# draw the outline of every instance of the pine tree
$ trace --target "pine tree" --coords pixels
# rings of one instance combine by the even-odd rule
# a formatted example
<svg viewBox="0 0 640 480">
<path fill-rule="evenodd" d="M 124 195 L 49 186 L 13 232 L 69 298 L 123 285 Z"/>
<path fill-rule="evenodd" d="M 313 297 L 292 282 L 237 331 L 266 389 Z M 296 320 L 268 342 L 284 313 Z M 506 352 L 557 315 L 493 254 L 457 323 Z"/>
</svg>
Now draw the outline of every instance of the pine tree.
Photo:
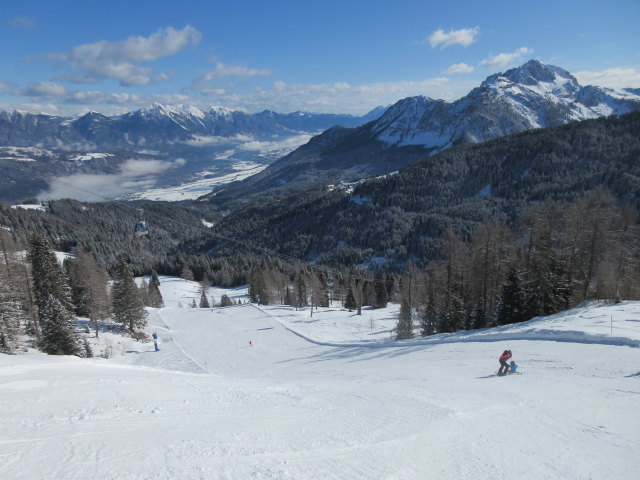
<svg viewBox="0 0 640 480">
<path fill-rule="evenodd" d="M 94 357 L 92 348 L 89 342 L 86 337 L 83 337 L 82 347 L 83 355 L 86 358 L 90 358 Z"/>
<path fill-rule="evenodd" d="M 355 296 L 353 292 L 353 288 L 349 285 L 347 288 L 347 294 L 344 303 L 344 308 L 346 308 L 350 311 L 358 307 L 357 306 Z"/>
<path fill-rule="evenodd" d="M 140 292 L 137 287 L 130 269 L 126 261 L 122 258 L 118 264 L 116 274 L 112 289 L 113 309 L 114 320 L 132 333 L 137 329 L 142 328 L 147 325 L 147 312 L 144 307 L 141 297 Z"/>
<path fill-rule="evenodd" d="M 295 283 L 295 299 L 296 307 L 302 307 L 307 305 L 307 290 L 306 283 L 302 275 L 303 274 L 298 274 Z"/>
<path fill-rule="evenodd" d="M 428 336 L 432 335 L 436 333 L 437 313 L 433 296 L 431 293 L 424 307 L 420 318 L 421 334 L 423 336 Z"/>
<path fill-rule="evenodd" d="M 473 329 L 479 329 L 487 327 L 486 311 L 484 303 L 484 298 L 481 297 L 474 302 L 473 306 L 469 311 L 467 316 L 465 328 L 466 330 Z"/>
<path fill-rule="evenodd" d="M 375 309 L 382 308 L 386 308 L 388 301 L 388 297 L 385 279 L 382 271 L 378 270 L 375 275 L 374 279 L 374 283 L 375 299 L 373 305 Z"/>
<path fill-rule="evenodd" d="M 413 326 L 412 309 L 408 301 L 404 300 L 401 305 L 401 307 L 398 318 L 398 322 L 396 326 L 396 339 L 399 340 L 410 339 L 414 337 Z"/>
<path fill-rule="evenodd" d="M 44 352 L 53 355 L 72 355 L 83 356 L 83 349 L 75 330 L 75 320 L 72 313 L 56 298 L 50 293 L 47 298 L 43 300 L 43 306 L 40 310 L 40 322 L 42 326 L 42 348 Z"/>
<path fill-rule="evenodd" d="M 526 311 L 524 300 L 524 296 L 520 286 L 519 270 L 515 266 L 510 269 L 506 280 L 502 287 L 499 300 L 494 317 L 496 325 L 505 325 L 519 322 L 527 320 Z"/>
<path fill-rule="evenodd" d="M 73 311 L 73 305 L 70 288 L 61 268 L 53 251 L 49 245 L 45 237 L 41 234 L 36 232 L 29 236 L 28 256 L 32 269 L 34 299 L 37 307 L 40 311 L 48 301 L 49 294 L 55 298 L 69 311 Z"/>
<path fill-rule="evenodd" d="M 566 268 L 564 263 L 558 256 L 552 245 L 552 227 L 546 224 L 536 240 L 531 243 L 524 284 L 525 310 L 525 318 L 541 315 L 549 315 L 567 308 L 571 290 L 567 277 L 568 268 Z"/>
<path fill-rule="evenodd" d="M 294 304 L 294 302 L 292 296 L 291 290 L 289 286 L 287 286 L 285 291 L 285 295 L 284 304 L 286 305 L 293 306 Z"/>
<path fill-rule="evenodd" d="M 220 303 L 221 307 L 233 306 L 233 302 L 232 300 L 227 294 L 222 294 Z"/>
<path fill-rule="evenodd" d="M 257 303 L 265 305 L 269 305 L 270 300 L 266 284 L 264 272 L 262 268 L 254 268 L 250 274 L 248 294 L 252 303 Z"/>
<path fill-rule="evenodd" d="M 163 299 L 159 288 L 160 286 L 160 281 L 157 273 L 154 269 L 152 272 L 150 281 L 148 287 L 148 300 L 149 306 L 156 308 L 162 308 L 164 305 Z"/>
<path fill-rule="evenodd" d="M 75 329 L 76 325 L 73 313 L 73 304 L 71 298 L 71 290 L 55 255 L 43 235 L 39 233 L 32 233 L 29 238 L 29 244 L 28 257 L 32 267 L 33 289 L 35 302 L 37 307 L 39 324 L 42 332 L 41 347 L 47 354 L 81 355 L 81 349 Z"/>
<path fill-rule="evenodd" d="M 202 285 L 201 288 L 201 296 L 199 306 L 199 308 L 210 308 L 210 306 L 206 293 L 206 289 L 204 285 Z"/>
</svg>

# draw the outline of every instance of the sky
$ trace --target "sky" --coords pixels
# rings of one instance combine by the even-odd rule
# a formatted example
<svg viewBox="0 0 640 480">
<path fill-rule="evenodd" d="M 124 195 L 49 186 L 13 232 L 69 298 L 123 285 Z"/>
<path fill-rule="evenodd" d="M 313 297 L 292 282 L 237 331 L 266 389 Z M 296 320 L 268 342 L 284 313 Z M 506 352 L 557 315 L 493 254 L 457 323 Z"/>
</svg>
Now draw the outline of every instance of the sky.
<svg viewBox="0 0 640 480">
<path fill-rule="evenodd" d="M 0 20 L 0 108 L 61 115 L 79 115 L 91 110 L 111 115 L 146 107 L 154 103 L 195 105 L 202 108 L 216 105 L 253 112 L 264 110 L 362 114 L 380 105 L 388 105 L 408 96 L 421 95 L 449 100 L 459 99 L 490 75 L 518 66 L 532 58 L 567 69 L 582 83 L 617 88 L 640 87 L 640 0 L 575 0 L 524 2 L 427 1 L 327 0 L 320 2 L 279 0 L 263 1 L 120 1 L 39 1 L 5 2 Z"/>
</svg>

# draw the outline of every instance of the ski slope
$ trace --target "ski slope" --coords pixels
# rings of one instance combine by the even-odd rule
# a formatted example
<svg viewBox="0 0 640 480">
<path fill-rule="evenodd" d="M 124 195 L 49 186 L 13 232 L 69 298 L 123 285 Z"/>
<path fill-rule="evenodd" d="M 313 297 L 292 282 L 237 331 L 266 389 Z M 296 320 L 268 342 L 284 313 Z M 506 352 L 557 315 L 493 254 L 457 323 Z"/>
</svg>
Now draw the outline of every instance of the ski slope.
<svg viewBox="0 0 640 480">
<path fill-rule="evenodd" d="M 150 310 L 148 333 L 158 332 L 160 350 L 155 353 L 153 345 L 102 334 L 96 353 L 107 342 L 116 342 L 112 359 L 84 359 L 38 355 L 0 356 L 0 478 L 5 479 L 421 479 L 636 479 L 640 446 L 640 355 L 640 302 L 588 306 L 512 326 L 396 342 L 389 335 L 396 322 L 397 305 L 378 311 L 364 309 L 360 317 L 337 306 L 314 310 L 247 304 L 211 309 L 179 308 L 199 297 L 197 284 L 161 276 L 161 289 L 167 308 Z M 505 348 L 511 349 L 522 374 L 496 378 L 497 358 Z M 243 290 L 214 290 L 214 298 L 226 293 L 237 299 L 246 298 Z"/>
</svg>

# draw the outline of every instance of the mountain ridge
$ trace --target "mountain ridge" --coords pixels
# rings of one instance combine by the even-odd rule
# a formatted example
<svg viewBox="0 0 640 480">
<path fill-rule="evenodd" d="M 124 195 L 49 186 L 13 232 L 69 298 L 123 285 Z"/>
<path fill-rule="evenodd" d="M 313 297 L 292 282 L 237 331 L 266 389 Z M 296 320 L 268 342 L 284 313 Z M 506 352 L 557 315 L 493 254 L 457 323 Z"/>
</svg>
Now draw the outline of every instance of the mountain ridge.
<svg viewBox="0 0 640 480">
<path fill-rule="evenodd" d="M 237 201 L 248 202 L 247 192 L 254 196 L 287 194 L 317 185 L 353 181 L 363 177 L 388 173 L 411 163 L 416 160 L 461 144 L 476 143 L 532 129 L 562 125 L 572 121 L 591 119 L 614 114 L 618 115 L 640 109 L 640 96 L 632 89 L 616 90 L 593 86 L 581 87 L 575 77 L 562 68 L 532 60 L 522 66 L 489 76 L 466 96 L 454 101 L 437 100 L 423 96 L 408 97 L 400 100 L 390 107 L 377 119 L 358 127 L 340 132 L 329 130 L 277 161 L 255 176 L 202 197 L 215 204 L 229 205 Z"/>
<path fill-rule="evenodd" d="M 221 136 L 250 135 L 259 139 L 267 139 L 275 136 L 291 136 L 301 132 L 316 133 L 339 124 L 352 127 L 370 120 L 373 111 L 361 117 L 337 114 L 318 114 L 310 112 L 294 112 L 286 114 L 266 110 L 258 113 L 250 113 L 212 105 L 204 110 L 192 105 L 165 105 L 156 103 L 148 107 L 118 115 L 109 116 L 93 111 L 77 117 L 68 117 L 30 113 L 17 110 L 0 112 L 0 146 L 59 148 L 64 144 L 71 150 L 77 145 L 107 151 L 141 148 L 150 148 L 192 140 L 195 136 Z"/>
</svg>

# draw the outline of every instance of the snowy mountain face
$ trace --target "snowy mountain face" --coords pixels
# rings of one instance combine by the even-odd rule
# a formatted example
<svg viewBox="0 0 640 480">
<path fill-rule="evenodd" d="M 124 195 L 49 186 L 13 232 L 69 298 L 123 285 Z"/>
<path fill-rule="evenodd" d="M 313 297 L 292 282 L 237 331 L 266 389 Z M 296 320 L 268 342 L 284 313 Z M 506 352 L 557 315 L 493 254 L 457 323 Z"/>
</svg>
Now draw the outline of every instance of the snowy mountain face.
<svg viewBox="0 0 640 480">
<path fill-rule="evenodd" d="M 459 100 L 452 102 L 415 97 L 402 100 L 390 108 L 376 121 L 371 130 L 374 137 L 390 145 L 419 145 L 440 150 L 459 143 L 474 143 L 534 128 L 542 128 L 563 124 L 571 121 L 588 119 L 613 114 L 621 114 L 640 109 L 640 95 L 632 89 L 616 90 L 590 86 L 582 87 L 570 73 L 558 67 L 531 60 L 520 67 L 488 77 L 481 85 Z"/>
</svg>

